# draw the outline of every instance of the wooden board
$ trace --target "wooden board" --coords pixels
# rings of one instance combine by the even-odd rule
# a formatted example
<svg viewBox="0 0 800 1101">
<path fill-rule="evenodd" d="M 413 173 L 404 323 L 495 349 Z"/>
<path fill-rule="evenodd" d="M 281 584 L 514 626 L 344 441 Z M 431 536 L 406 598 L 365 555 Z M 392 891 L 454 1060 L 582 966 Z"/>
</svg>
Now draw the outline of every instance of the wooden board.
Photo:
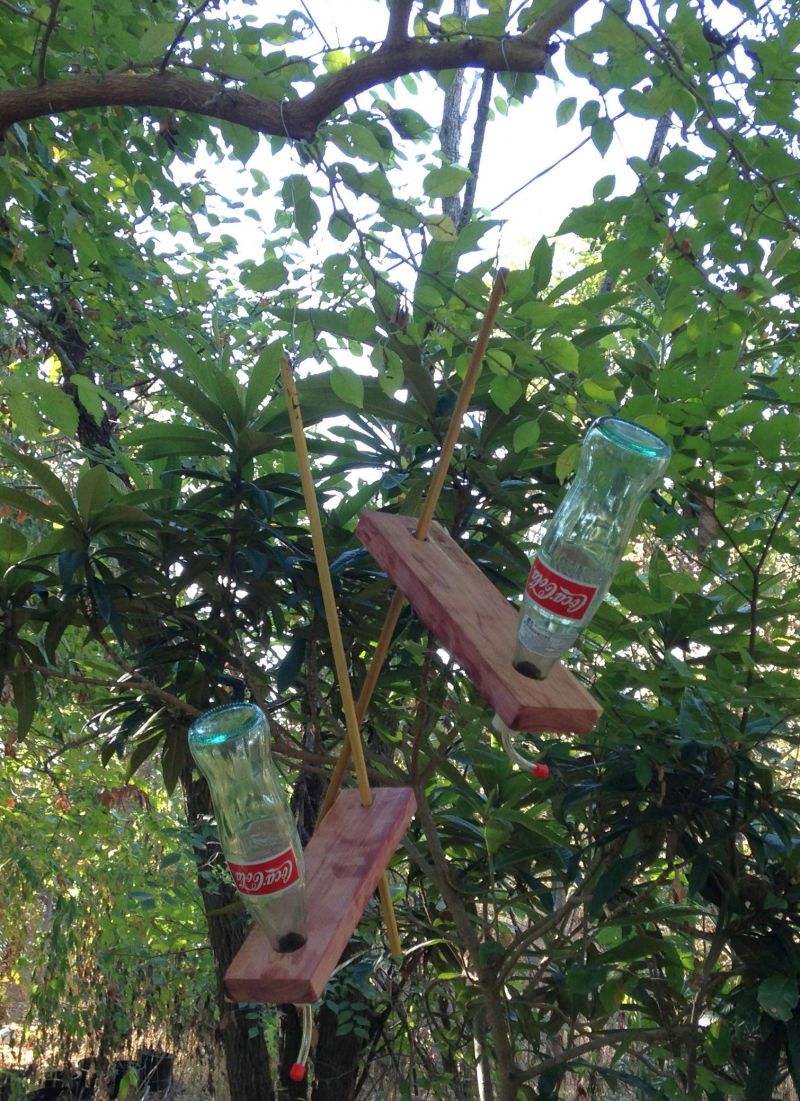
<svg viewBox="0 0 800 1101">
<path fill-rule="evenodd" d="M 356 534 L 414 608 L 418 616 L 456 660 L 490 706 L 512 730 L 541 732 L 588 733 L 595 725 L 602 708 L 562 665 L 557 664 L 545 680 L 539 681 L 518 674 L 511 664 L 517 633 L 518 613 L 442 527 L 434 522 L 425 541 L 415 540 L 416 518 L 391 514 L 364 512 L 359 521 Z"/>
<path fill-rule="evenodd" d="M 381 877 L 407 829 L 417 806 L 412 788 L 373 788 L 374 803 L 368 808 L 362 807 L 357 789 L 343 790 L 304 850 L 306 879 L 307 942 L 299 951 L 282 955 L 274 952 L 262 931 L 254 928 L 229 967 L 224 982 L 226 992 L 233 1001 L 305 1004 L 318 1000 Z"/>
</svg>

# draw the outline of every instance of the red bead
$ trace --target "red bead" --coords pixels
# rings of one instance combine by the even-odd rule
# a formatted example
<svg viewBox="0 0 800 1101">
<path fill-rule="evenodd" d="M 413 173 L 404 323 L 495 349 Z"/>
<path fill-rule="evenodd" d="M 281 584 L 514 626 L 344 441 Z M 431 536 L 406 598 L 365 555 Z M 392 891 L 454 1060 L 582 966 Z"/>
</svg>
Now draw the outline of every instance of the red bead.
<svg viewBox="0 0 800 1101">
<path fill-rule="evenodd" d="M 544 779 L 548 777 L 550 773 L 548 765 L 541 762 L 533 766 L 531 772 L 534 778 L 539 779 Z"/>
<path fill-rule="evenodd" d="M 296 1063 L 292 1065 L 289 1071 L 289 1077 L 292 1082 L 300 1082 L 304 1080 L 306 1072 L 306 1067 L 302 1064 Z"/>
</svg>

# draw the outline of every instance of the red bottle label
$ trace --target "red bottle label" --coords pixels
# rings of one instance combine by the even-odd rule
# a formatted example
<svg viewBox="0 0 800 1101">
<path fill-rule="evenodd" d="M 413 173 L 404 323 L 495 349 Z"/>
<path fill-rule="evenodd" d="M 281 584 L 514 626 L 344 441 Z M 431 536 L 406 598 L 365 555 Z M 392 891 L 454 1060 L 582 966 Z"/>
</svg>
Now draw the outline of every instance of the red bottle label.
<svg viewBox="0 0 800 1101">
<path fill-rule="evenodd" d="M 290 848 L 284 852 L 266 861 L 243 864 L 238 864 L 228 861 L 228 866 L 236 889 L 243 895 L 258 896 L 281 892 L 299 881 L 299 871 L 294 851 Z"/>
<path fill-rule="evenodd" d="M 532 565 L 526 585 L 526 594 L 544 609 L 559 616 L 576 620 L 581 620 L 598 590 L 598 586 L 586 585 L 559 574 L 544 565 L 537 557 Z"/>
</svg>

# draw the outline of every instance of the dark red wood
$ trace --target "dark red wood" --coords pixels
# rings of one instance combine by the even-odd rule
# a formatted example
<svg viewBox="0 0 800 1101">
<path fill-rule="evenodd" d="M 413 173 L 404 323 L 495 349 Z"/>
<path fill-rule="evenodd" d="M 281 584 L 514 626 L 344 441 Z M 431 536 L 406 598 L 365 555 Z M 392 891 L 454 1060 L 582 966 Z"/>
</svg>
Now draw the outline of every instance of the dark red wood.
<svg viewBox="0 0 800 1101">
<path fill-rule="evenodd" d="M 511 665 L 517 630 L 518 613 L 441 526 L 433 522 L 426 540 L 415 540 L 416 518 L 386 513 L 364 512 L 359 520 L 357 536 L 412 605 L 418 616 L 456 660 L 490 706 L 512 730 L 544 732 L 589 733 L 602 712 L 600 706 L 563 666 L 557 664 L 545 680 L 537 681 L 517 673 Z"/>
<path fill-rule="evenodd" d="M 225 991 L 233 1001 L 305 1004 L 318 1000 L 383 873 L 407 829 L 417 806 L 412 788 L 373 788 L 373 804 L 368 808 L 362 807 L 357 789 L 343 790 L 317 829 L 304 852 L 306 874 L 307 942 L 299 951 L 282 955 L 273 951 L 261 929 L 254 929 L 232 962 L 225 976 Z"/>
</svg>

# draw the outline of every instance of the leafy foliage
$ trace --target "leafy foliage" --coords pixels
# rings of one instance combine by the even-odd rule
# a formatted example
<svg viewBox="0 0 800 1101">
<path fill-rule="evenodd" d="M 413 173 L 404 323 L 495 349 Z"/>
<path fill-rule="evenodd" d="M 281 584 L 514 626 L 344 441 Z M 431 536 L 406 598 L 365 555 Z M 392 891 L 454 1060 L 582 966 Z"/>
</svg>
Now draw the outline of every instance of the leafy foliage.
<svg viewBox="0 0 800 1101">
<path fill-rule="evenodd" d="M 573 470 L 586 424 L 615 411 L 668 437 L 675 453 L 665 485 L 646 502 L 631 552 L 570 664 L 604 705 L 604 719 L 589 739 L 529 735 L 551 772 L 541 784 L 512 769 L 473 689 L 407 610 L 367 721 L 372 765 L 385 782 L 413 782 L 421 809 L 392 873 L 407 955 L 397 972 L 388 970 L 372 912 L 356 946 L 371 976 L 349 963 L 325 1005 L 331 1029 L 376 1092 L 392 1058 L 417 1090 L 467 1096 L 485 1074 L 501 1097 L 553 1097 L 581 1077 L 599 1094 L 680 1100 L 771 1097 L 781 1074 L 799 1082 L 798 801 L 792 783 L 797 744 L 798 494 L 796 95 L 797 16 L 735 4 L 711 11 L 685 0 L 638 13 L 622 2 L 605 5 L 552 62 L 573 75 L 556 121 L 577 120 L 599 155 L 593 203 L 570 213 L 558 236 L 578 235 L 586 253 L 566 275 L 554 240 L 541 238 L 509 288 L 439 509 L 439 519 L 508 597 L 521 591 L 529 549 Z M 481 214 L 460 227 L 437 207 L 470 186 L 468 170 L 442 161 L 413 76 L 340 109 L 285 161 L 287 140 L 187 116 L 143 120 L 130 106 L 16 123 L 6 131 L 0 178 L 6 204 L 0 227 L 5 472 L 1 536 L 6 746 L 37 761 L 73 738 L 79 715 L 59 706 L 73 687 L 106 762 L 123 759 L 132 778 L 158 753 L 167 790 L 197 796 L 186 755 L 185 727 L 200 708 L 245 691 L 270 710 L 276 745 L 303 822 L 314 821 L 317 775 L 331 764 L 343 725 L 283 400 L 275 376 L 283 347 L 294 357 L 354 683 L 362 683 L 386 607 L 388 585 L 353 536 L 362 507 L 418 513 L 485 307 L 493 220 Z M 294 11 L 267 24 L 203 8 L 191 35 L 179 36 L 172 4 L 127 4 L 114 23 L 79 2 L 64 9 L 45 52 L 41 14 L 19 5 L 4 31 L 4 88 L 16 88 L 32 55 L 53 78 L 74 64 L 105 73 L 111 61 L 161 65 L 215 67 L 263 97 L 292 101 L 303 82 L 320 81 L 307 16 Z M 630 158 L 638 183 L 627 195 L 602 165 L 623 114 L 652 121 L 658 137 L 649 157 Z M 440 42 L 508 30 L 500 5 L 486 4 L 466 27 L 437 3 L 416 5 L 414 34 Z M 58 985 L 44 986 L 41 1012 L 57 1010 L 66 1031 L 88 1026 Z M 249 165 L 237 194 L 215 190 L 213 158 Z M 529 95 L 528 74 L 502 74 L 497 111 Z M 363 41 L 323 55 L 332 76 L 371 51 Z M 20 888 L 58 873 L 15 864 Z M 203 814 L 194 815 L 199 856 L 213 851 Z M 256 243 L 240 258 L 234 228 L 246 223 Z M 534 26 L 542 5 L 524 5 L 514 18 Z M 52 946 L 68 962 L 79 942 Z"/>
</svg>

